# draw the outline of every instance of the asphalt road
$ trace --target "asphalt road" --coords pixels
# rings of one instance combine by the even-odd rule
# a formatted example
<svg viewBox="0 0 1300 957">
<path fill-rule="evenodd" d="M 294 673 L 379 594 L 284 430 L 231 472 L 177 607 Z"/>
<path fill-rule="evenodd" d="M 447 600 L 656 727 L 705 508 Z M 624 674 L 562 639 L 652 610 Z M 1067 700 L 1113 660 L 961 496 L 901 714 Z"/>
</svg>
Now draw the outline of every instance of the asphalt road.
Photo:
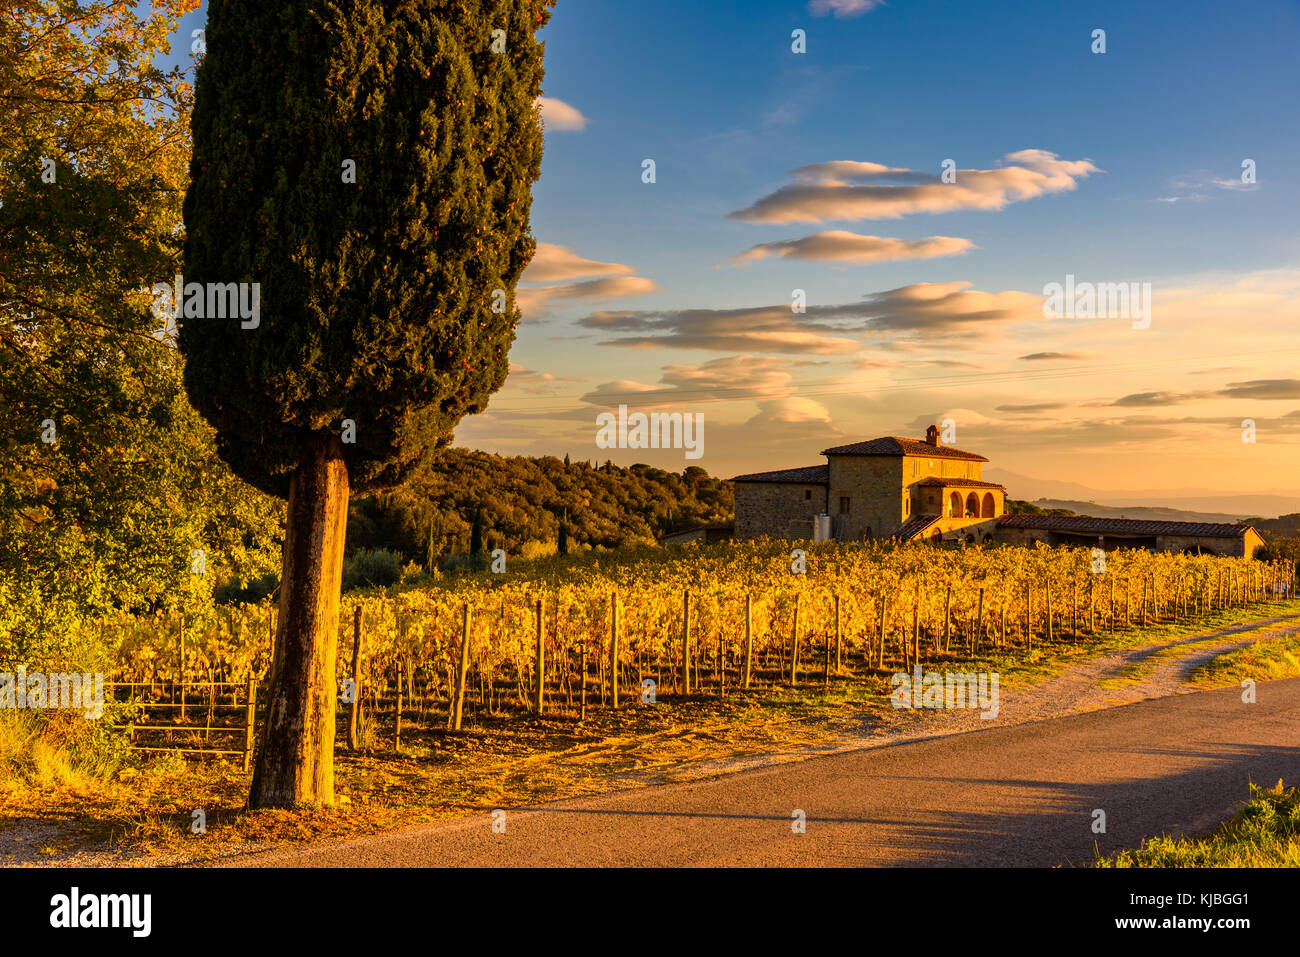
<svg viewBox="0 0 1300 957">
<path fill-rule="evenodd" d="M 225 866 L 722 866 L 929 865 L 962 866 L 1047 866 L 1090 862 L 1094 851 L 1136 846 L 1150 834 L 1200 833 L 1231 814 L 1248 795 L 1248 782 L 1300 781 L 1300 678 L 1258 684 L 1257 703 L 1245 704 L 1236 688 L 1157 699 L 1080 715 L 834 755 L 692 783 L 632 790 L 504 812 L 504 832 L 494 832 L 490 814 L 373 837 L 226 859 Z M 1093 833 L 1094 809 L 1105 811 L 1106 833 Z M 795 809 L 805 812 L 806 831 L 795 834 Z"/>
</svg>

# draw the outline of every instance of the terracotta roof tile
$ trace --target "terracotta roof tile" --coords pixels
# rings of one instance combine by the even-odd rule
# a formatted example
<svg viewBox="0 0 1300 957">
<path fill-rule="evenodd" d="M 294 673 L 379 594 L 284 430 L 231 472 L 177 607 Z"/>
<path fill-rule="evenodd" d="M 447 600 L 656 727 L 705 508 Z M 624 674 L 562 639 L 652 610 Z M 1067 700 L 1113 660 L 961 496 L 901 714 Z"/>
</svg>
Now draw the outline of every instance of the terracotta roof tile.
<svg viewBox="0 0 1300 957">
<path fill-rule="evenodd" d="M 1081 516 L 1028 515 L 1019 514 L 1003 516 L 998 523 L 1004 527 L 1066 532 L 1091 535 L 1140 536 L 1176 535 L 1218 538 L 1241 538 L 1251 526 L 1239 524 L 1207 523 L 1100 518 Z"/>
<path fill-rule="evenodd" d="M 922 457 L 958 459 L 970 461 L 988 462 L 986 457 L 947 446 L 932 446 L 923 441 L 895 436 L 890 436 L 822 450 L 822 455 L 864 455 L 897 456 L 908 455 Z"/>
<path fill-rule="evenodd" d="M 829 466 L 824 464 L 815 466 L 747 474 L 734 477 L 729 481 L 736 482 L 786 483 L 801 484 L 824 484 L 828 483 Z"/>
<path fill-rule="evenodd" d="M 1005 490 L 1005 487 L 999 484 L 964 478 L 949 478 L 929 477 L 914 484 L 929 487 L 942 486 L 999 489 Z"/>
</svg>

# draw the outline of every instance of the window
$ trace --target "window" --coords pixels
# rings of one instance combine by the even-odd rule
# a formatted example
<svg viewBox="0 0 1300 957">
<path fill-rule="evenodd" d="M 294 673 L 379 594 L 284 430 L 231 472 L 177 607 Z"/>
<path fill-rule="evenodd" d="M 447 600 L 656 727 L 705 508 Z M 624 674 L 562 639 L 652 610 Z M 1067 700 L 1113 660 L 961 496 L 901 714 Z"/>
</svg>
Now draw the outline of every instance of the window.
<svg viewBox="0 0 1300 957">
<path fill-rule="evenodd" d="M 812 494 L 812 489 L 805 489 L 805 500 L 811 500 Z"/>
<path fill-rule="evenodd" d="M 839 510 L 840 514 L 850 514 L 850 497 L 846 496 L 841 496 L 839 500 Z"/>
</svg>

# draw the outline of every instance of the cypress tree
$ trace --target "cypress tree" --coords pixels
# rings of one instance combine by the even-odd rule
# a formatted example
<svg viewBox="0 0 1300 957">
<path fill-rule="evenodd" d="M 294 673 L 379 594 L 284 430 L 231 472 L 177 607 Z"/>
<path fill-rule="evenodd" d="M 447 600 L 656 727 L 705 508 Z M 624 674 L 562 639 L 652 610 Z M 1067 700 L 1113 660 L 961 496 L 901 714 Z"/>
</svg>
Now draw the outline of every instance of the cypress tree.
<svg viewBox="0 0 1300 957">
<path fill-rule="evenodd" d="M 259 283 L 257 321 L 184 312 L 179 321 L 190 400 L 217 430 L 219 452 L 240 478 L 289 502 L 279 616 L 267 710 L 249 801 L 252 807 L 332 802 L 336 627 L 348 495 L 397 485 L 447 444 L 460 418 L 479 411 L 504 380 L 518 316 L 512 290 L 535 249 L 529 230 L 531 186 L 540 173 L 542 135 L 535 101 L 541 91 L 543 46 L 535 38 L 554 0 L 210 0 L 206 52 L 196 76 L 190 186 L 184 202 L 186 294 L 216 283 Z"/>
<path fill-rule="evenodd" d="M 567 512 L 559 524 L 557 547 L 557 553 L 561 556 L 566 556 L 568 553 L 568 537 Z"/>
<path fill-rule="evenodd" d="M 471 528 L 471 533 L 469 549 L 470 555 L 470 567 L 477 571 L 487 566 L 484 555 L 483 528 L 481 507 L 476 509 Z"/>
</svg>

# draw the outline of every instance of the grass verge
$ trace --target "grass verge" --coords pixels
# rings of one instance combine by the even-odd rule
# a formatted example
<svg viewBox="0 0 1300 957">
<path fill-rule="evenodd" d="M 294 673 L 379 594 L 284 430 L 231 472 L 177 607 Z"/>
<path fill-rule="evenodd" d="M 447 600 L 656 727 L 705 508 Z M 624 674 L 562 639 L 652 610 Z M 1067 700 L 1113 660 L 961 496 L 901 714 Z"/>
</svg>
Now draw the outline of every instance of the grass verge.
<svg viewBox="0 0 1300 957">
<path fill-rule="evenodd" d="M 1095 866 L 1105 868 L 1300 867 L 1300 787 L 1285 788 L 1280 780 L 1274 788 L 1267 789 L 1251 785 L 1252 799 L 1232 818 L 1207 837 L 1175 840 L 1163 836 L 1144 841 L 1140 849 L 1120 851 L 1097 859 Z"/>
</svg>

